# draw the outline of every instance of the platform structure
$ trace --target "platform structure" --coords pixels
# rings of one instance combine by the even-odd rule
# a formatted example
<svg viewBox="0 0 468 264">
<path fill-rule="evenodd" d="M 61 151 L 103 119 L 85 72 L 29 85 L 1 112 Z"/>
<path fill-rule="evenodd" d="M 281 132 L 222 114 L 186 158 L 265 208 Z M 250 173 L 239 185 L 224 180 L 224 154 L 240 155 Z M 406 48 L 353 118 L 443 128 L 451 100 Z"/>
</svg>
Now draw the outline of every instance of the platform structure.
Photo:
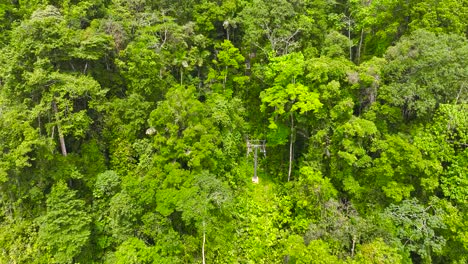
<svg viewBox="0 0 468 264">
<path fill-rule="evenodd" d="M 251 140 L 247 139 L 247 156 L 248 156 L 252 153 L 254 153 L 254 175 L 252 179 L 253 184 L 254 183 L 258 183 L 259 181 L 257 174 L 258 158 L 258 153 L 259 151 L 264 154 L 265 158 L 266 156 L 266 140 Z"/>
</svg>

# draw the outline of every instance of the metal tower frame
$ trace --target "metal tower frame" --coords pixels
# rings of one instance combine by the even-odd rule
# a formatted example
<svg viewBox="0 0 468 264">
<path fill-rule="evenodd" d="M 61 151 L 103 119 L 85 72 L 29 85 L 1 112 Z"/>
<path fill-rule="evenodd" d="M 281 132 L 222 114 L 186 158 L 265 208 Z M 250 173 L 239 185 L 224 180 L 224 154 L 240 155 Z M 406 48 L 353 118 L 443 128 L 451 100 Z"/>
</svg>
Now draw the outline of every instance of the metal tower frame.
<svg viewBox="0 0 468 264">
<path fill-rule="evenodd" d="M 251 182 L 258 183 L 257 171 L 258 161 L 258 151 L 259 149 L 261 153 L 264 153 L 265 158 L 266 156 L 266 140 L 251 140 L 247 139 L 247 155 L 248 157 L 250 153 L 254 152 L 254 175 Z"/>
</svg>

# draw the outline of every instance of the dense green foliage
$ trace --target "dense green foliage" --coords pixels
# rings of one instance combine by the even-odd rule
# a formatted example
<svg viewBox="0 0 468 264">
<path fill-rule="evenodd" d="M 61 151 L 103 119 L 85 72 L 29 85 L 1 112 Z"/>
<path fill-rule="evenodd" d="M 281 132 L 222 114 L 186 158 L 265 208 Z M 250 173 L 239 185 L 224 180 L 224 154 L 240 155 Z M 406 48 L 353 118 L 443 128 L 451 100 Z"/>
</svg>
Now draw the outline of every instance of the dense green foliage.
<svg viewBox="0 0 468 264">
<path fill-rule="evenodd" d="M 3 0 L 0 7 L 0 263 L 416 263 L 468 263 L 468 0 L 395 0 L 222 0 Z M 245 157 L 247 139 L 267 139 L 267 155 L 259 157 L 259 184 L 252 184 L 253 156 Z"/>
</svg>

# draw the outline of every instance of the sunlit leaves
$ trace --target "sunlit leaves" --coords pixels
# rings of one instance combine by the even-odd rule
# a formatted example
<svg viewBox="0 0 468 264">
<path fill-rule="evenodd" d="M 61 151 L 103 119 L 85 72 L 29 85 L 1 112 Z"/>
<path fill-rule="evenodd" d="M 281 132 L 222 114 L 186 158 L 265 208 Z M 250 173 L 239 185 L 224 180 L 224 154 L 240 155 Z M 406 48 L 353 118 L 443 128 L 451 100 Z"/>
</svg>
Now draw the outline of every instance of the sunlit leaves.
<svg viewBox="0 0 468 264">
<path fill-rule="evenodd" d="M 273 86 L 263 91 L 260 96 L 263 102 L 263 110 L 267 106 L 274 108 L 274 115 L 282 115 L 288 112 L 297 112 L 301 114 L 316 111 L 323 105 L 319 100 L 319 95 L 308 87 L 301 83 L 304 73 L 304 58 L 302 54 L 298 53 L 294 53 L 289 55 L 284 56 L 273 59 L 268 71 L 265 73 L 268 78 L 272 78 L 273 82 Z M 277 126 L 271 117 L 270 122 L 271 122 L 270 127 L 274 129 Z"/>
</svg>

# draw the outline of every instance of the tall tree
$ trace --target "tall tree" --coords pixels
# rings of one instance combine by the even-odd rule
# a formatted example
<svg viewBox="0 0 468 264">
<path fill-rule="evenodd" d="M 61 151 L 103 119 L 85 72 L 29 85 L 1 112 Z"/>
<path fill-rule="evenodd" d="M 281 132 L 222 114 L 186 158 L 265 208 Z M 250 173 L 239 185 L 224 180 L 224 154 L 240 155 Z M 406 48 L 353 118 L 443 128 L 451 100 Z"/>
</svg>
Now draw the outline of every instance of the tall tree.
<svg viewBox="0 0 468 264">
<path fill-rule="evenodd" d="M 276 120 L 285 116 L 289 117 L 290 124 L 289 157 L 288 182 L 291 179 L 294 150 L 293 150 L 295 138 L 295 113 L 303 114 L 309 111 L 318 111 L 322 105 L 319 99 L 319 95 L 303 84 L 302 85 L 305 67 L 304 58 L 301 53 L 294 53 L 273 59 L 266 74 L 273 82 L 273 86 L 263 91 L 260 95 L 264 104 L 263 109 L 267 106 L 274 108 L 273 114 L 270 118 L 270 129 L 277 129 Z"/>
</svg>

